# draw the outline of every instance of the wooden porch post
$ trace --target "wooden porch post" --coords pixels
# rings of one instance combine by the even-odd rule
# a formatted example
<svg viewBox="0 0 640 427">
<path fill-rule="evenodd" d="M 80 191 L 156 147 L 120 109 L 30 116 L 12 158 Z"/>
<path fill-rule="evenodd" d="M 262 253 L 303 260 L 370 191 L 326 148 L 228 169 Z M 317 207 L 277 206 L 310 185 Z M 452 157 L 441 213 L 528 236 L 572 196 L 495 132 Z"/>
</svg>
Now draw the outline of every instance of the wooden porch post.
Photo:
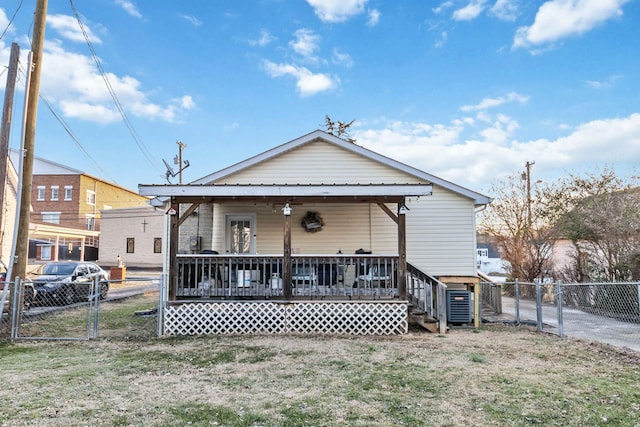
<svg viewBox="0 0 640 427">
<path fill-rule="evenodd" d="M 287 203 L 283 209 L 284 219 L 284 239 L 283 262 L 283 296 L 286 300 L 290 300 L 292 297 L 292 285 L 291 281 L 292 277 L 291 268 L 291 209 Z"/>
<path fill-rule="evenodd" d="M 399 256 L 398 265 L 398 284 L 399 300 L 406 300 L 406 272 L 407 268 L 406 253 L 406 211 L 407 209 L 404 203 L 398 203 L 398 252 Z"/>
<path fill-rule="evenodd" d="M 169 296 L 168 294 L 169 301 L 175 301 L 177 292 L 177 257 L 179 238 L 179 205 L 174 205 L 174 199 L 172 198 L 170 205 L 171 214 L 170 219 L 169 246 L 169 275 L 168 279 L 169 289 Z"/>
</svg>

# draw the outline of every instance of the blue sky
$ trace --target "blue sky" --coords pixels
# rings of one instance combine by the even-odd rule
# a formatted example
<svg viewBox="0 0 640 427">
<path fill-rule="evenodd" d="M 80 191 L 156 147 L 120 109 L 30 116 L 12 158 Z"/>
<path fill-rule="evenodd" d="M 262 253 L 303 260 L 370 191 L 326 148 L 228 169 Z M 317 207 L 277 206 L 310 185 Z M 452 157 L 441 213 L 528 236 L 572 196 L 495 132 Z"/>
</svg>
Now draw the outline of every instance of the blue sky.
<svg viewBox="0 0 640 427">
<path fill-rule="evenodd" d="M 522 172 L 527 161 L 536 161 L 532 172 L 535 179 L 552 180 L 562 175 L 612 166 L 621 174 L 631 173 L 640 161 L 640 6 L 638 0 L 394 0 L 291 0 L 195 1 L 74 0 L 49 2 L 41 92 L 36 138 L 36 155 L 83 170 L 137 191 L 137 184 L 165 183 L 163 159 L 172 164 L 181 140 L 186 145 L 182 157 L 191 164 L 182 175 L 186 183 L 322 127 L 325 115 L 344 122 L 355 119 L 351 134 L 358 144 L 468 188 L 488 194 L 491 183 L 502 176 Z M 20 44 L 23 70 L 31 36 L 35 1 L 5 0 L 0 7 L 0 66 L 0 84 L 3 97 L 11 42 Z M 20 72 L 10 146 L 18 148 L 25 74 Z M 76 12 L 129 124 L 118 110 L 77 21 Z"/>
</svg>

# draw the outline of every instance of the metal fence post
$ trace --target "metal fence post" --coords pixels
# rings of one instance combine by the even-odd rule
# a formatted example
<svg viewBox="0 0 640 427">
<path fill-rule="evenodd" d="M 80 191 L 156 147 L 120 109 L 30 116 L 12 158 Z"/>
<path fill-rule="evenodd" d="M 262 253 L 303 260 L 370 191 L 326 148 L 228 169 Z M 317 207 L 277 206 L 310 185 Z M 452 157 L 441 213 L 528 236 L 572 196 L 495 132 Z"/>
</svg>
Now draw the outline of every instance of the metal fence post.
<svg viewBox="0 0 640 427">
<path fill-rule="evenodd" d="M 13 287 L 11 297 L 11 310 L 10 314 L 11 318 L 10 341 L 13 342 L 17 338 L 18 332 L 18 318 L 20 314 L 20 310 L 18 308 L 19 294 L 19 290 L 21 281 L 19 277 L 16 277 L 13 283 Z"/>
<path fill-rule="evenodd" d="M 164 335 L 164 311 L 167 288 L 168 284 L 167 275 L 163 273 L 160 277 L 159 290 L 159 296 L 157 309 L 156 313 L 157 327 L 157 337 L 159 338 Z"/>
<path fill-rule="evenodd" d="M 542 317 L 542 304 L 541 285 L 540 281 L 535 281 L 536 307 L 537 327 L 537 331 L 540 332 L 543 330 Z"/>
<path fill-rule="evenodd" d="M 516 323 L 519 324 L 520 322 L 520 306 L 519 308 L 520 298 L 519 279 L 515 279 L 515 303 L 516 319 Z"/>
<path fill-rule="evenodd" d="M 101 284 L 99 283 L 100 277 L 95 275 L 93 283 L 94 288 L 93 293 L 94 303 L 93 308 L 94 306 L 94 319 L 93 338 L 97 338 L 99 329 L 99 316 L 101 289 Z"/>
<path fill-rule="evenodd" d="M 556 295 L 557 305 L 558 328 L 559 336 L 563 338 L 563 297 L 562 282 L 558 281 L 556 285 L 557 287 L 557 297 Z"/>
</svg>

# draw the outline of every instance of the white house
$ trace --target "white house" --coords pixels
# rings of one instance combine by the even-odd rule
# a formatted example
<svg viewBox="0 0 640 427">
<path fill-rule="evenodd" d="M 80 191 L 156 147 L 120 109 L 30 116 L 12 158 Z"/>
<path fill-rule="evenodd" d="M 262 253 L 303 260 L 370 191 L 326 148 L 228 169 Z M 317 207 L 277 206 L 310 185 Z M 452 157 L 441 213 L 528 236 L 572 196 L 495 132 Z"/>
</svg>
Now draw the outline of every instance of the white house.
<svg viewBox="0 0 640 427">
<path fill-rule="evenodd" d="M 166 326 L 173 334 L 211 328 L 190 328 L 202 320 L 182 318 L 172 310 L 185 310 L 184 298 L 198 297 L 213 301 L 232 298 L 270 299 L 275 297 L 306 304 L 317 295 L 322 299 L 344 297 L 342 304 L 356 304 L 355 297 L 371 302 L 385 296 L 399 305 L 404 307 L 406 322 L 406 305 L 413 300 L 434 308 L 428 296 L 438 294 L 438 317 L 444 311 L 443 287 L 478 290 L 475 210 L 491 202 L 488 197 L 326 133 L 318 130 L 185 185 L 139 185 L 140 195 L 156 197 L 155 203 L 171 214 L 167 232 L 169 237 L 167 259 L 170 280 L 167 295 L 167 312 L 174 323 Z M 275 292 L 271 280 L 282 280 L 282 293 Z M 304 331 L 318 331 L 317 322 L 305 323 Z M 247 270 L 251 273 L 246 284 L 240 279 Z M 256 325 L 243 325 L 241 329 L 251 331 Z M 389 330 L 403 330 L 402 324 Z M 372 325 L 379 327 L 380 321 L 373 320 Z M 302 265 L 306 274 L 298 272 Z"/>
</svg>

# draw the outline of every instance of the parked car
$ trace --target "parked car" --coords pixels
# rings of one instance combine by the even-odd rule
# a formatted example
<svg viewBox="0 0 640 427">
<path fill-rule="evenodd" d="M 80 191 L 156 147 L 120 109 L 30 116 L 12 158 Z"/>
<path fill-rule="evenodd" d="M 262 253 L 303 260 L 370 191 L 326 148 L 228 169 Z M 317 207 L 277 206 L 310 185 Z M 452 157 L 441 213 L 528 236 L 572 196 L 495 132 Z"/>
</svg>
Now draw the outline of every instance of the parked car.
<svg viewBox="0 0 640 427">
<path fill-rule="evenodd" d="M 4 263 L 0 259 L 0 300 L 4 291 L 4 287 L 7 286 L 6 298 L 4 305 L 2 308 L 2 312 L 9 312 L 9 305 L 11 300 L 11 296 L 10 292 L 12 287 L 10 283 L 6 283 L 7 268 Z M 24 291 L 23 304 L 25 309 L 28 309 L 31 305 L 35 295 L 35 291 L 33 285 L 29 279 L 23 281 L 24 287 Z"/>
<path fill-rule="evenodd" d="M 99 289 L 100 299 L 106 298 L 109 288 L 109 278 L 108 273 L 95 263 L 80 261 L 56 261 L 44 264 L 31 279 L 35 290 L 34 304 L 48 304 L 57 303 L 61 305 L 68 305 L 80 300 L 86 300 L 90 293 L 92 284 L 97 277 Z"/>
</svg>

